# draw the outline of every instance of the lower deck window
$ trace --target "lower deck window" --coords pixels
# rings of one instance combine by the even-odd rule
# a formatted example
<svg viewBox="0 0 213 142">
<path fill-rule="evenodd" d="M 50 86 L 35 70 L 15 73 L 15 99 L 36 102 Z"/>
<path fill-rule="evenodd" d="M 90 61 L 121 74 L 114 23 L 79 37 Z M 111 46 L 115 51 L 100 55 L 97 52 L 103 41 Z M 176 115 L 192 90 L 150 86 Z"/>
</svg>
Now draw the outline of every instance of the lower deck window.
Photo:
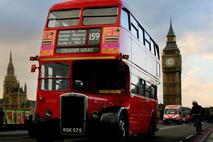
<svg viewBox="0 0 213 142">
<path fill-rule="evenodd" d="M 40 89 L 44 91 L 53 91 L 68 90 L 69 75 L 70 69 L 70 65 L 66 63 L 55 62 L 51 63 L 43 64 L 41 67 L 40 84 Z"/>
<path fill-rule="evenodd" d="M 66 79 L 41 79 L 41 90 L 55 91 L 58 90 L 67 90 L 68 88 L 68 80 Z"/>
</svg>

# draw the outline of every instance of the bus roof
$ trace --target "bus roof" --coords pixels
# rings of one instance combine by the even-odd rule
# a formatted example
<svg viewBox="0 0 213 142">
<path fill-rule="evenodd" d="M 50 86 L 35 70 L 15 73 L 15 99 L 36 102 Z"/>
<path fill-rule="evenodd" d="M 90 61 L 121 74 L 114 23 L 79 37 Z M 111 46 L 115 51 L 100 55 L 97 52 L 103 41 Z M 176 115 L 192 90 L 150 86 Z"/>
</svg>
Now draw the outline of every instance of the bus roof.
<svg viewBox="0 0 213 142">
<path fill-rule="evenodd" d="M 77 8 L 82 7 L 89 7 L 100 6 L 104 6 L 119 5 L 123 3 L 122 0 L 66 0 L 66 1 L 58 3 L 54 5 L 49 9 L 52 10 L 58 9 L 56 10 L 63 9 Z"/>
</svg>

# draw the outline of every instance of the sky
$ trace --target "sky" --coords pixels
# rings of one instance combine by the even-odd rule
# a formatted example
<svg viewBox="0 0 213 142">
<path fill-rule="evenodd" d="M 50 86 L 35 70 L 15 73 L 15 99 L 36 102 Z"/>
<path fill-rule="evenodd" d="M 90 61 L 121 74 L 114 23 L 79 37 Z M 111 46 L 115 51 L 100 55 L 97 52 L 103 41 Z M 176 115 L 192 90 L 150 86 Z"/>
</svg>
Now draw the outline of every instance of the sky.
<svg viewBox="0 0 213 142">
<path fill-rule="evenodd" d="M 161 50 L 161 53 L 166 44 L 166 36 L 169 30 L 170 18 L 172 18 L 173 27 L 177 40 L 177 44 L 182 55 L 182 90 L 183 106 L 191 106 L 192 100 L 197 100 L 199 104 L 206 107 L 213 106 L 213 37 L 213 0 L 202 0 L 204 1 L 196 0 L 125 0 L 148 33 L 153 37 L 158 44 Z M 6 0 L 0 0 L 0 58 L 1 56 L 0 65 L 0 98 L 2 97 L 3 91 L 3 83 L 9 59 L 10 50 L 12 53 L 13 59 L 13 63 L 15 67 L 15 73 L 22 86 L 26 82 L 28 86 L 28 99 L 35 100 L 36 96 L 37 80 L 37 73 L 31 73 L 30 71 L 32 62 L 28 61 L 30 56 L 38 54 L 41 43 L 41 37 L 48 10 L 50 6 L 62 0 Z M 161 83 L 158 95 L 159 103 L 163 102 L 162 84 Z"/>
</svg>

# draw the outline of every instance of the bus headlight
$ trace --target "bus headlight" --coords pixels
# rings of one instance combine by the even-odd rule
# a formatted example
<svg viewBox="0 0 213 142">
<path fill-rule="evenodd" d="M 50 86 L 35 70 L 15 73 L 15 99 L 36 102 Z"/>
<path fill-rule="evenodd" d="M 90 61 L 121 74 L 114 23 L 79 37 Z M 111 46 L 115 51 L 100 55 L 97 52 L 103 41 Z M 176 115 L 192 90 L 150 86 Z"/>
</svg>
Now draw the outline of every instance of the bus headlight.
<svg viewBox="0 0 213 142">
<path fill-rule="evenodd" d="M 46 109 L 48 110 L 45 110 L 44 115 L 48 118 L 50 118 L 52 115 L 52 111 L 50 109 Z"/>
<path fill-rule="evenodd" d="M 92 114 L 92 118 L 94 119 L 98 119 L 99 115 L 98 116 L 98 112 L 94 111 Z"/>
</svg>

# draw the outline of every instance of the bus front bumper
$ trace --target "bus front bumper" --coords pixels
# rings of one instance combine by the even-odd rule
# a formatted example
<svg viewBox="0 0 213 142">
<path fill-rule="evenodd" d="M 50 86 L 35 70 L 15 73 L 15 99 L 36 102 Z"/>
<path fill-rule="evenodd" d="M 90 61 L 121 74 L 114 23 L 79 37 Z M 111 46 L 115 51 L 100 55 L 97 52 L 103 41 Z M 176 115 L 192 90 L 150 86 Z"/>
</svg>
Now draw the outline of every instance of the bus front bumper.
<svg viewBox="0 0 213 142">
<path fill-rule="evenodd" d="M 29 126 L 28 131 L 32 132 L 35 137 L 52 137 L 57 138 L 61 137 L 60 130 L 60 119 L 45 119 L 36 114 L 33 119 L 30 125 L 29 124 L 30 128 Z"/>
</svg>

